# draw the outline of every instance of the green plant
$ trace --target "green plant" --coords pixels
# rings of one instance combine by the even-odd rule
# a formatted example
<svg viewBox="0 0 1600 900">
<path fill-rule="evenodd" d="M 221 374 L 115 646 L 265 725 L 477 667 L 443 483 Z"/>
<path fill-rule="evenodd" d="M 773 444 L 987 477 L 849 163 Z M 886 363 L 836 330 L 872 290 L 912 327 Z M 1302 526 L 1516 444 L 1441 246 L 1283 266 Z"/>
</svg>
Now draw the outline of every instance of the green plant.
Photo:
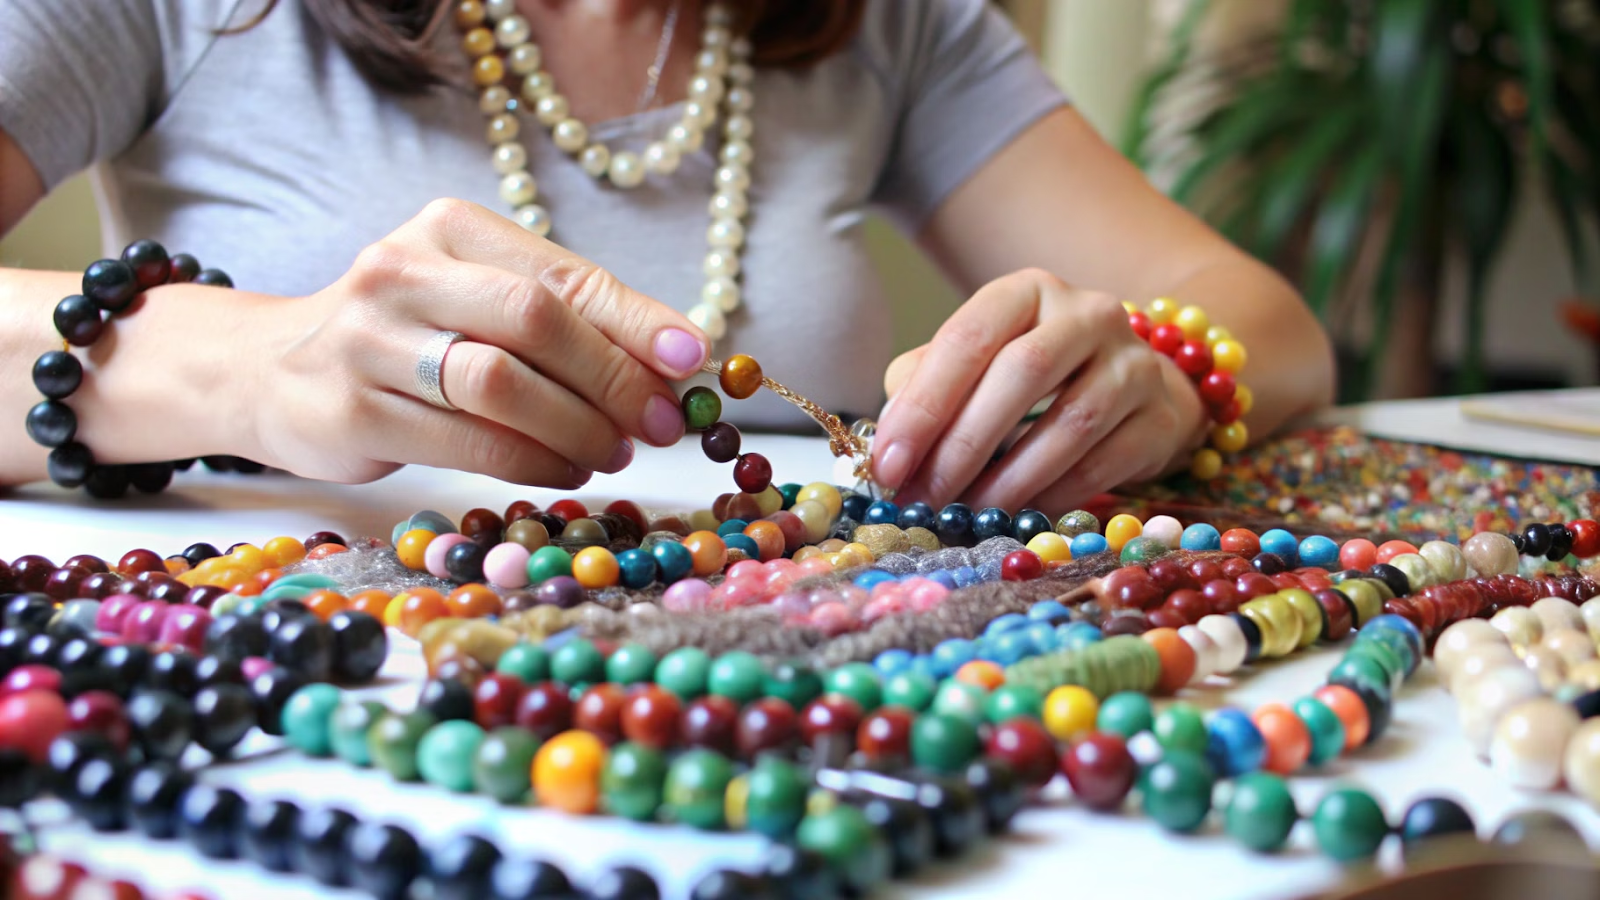
<svg viewBox="0 0 1600 900">
<path fill-rule="evenodd" d="M 1196 62 L 1197 35 L 1215 10 L 1207 0 L 1190 0 L 1173 30 L 1170 52 L 1143 84 L 1123 146 L 1131 158 L 1148 167 L 1159 143 L 1155 123 L 1169 92 L 1220 90 L 1224 98 L 1180 134 L 1189 148 L 1179 159 L 1170 192 L 1256 256 L 1281 267 L 1299 282 L 1308 303 L 1326 322 L 1333 298 L 1349 287 L 1359 253 L 1376 260 L 1368 297 L 1374 336 L 1355 375 L 1357 396 L 1369 393 L 1399 297 L 1407 291 L 1437 297 L 1451 251 L 1466 262 L 1465 344 L 1458 388 L 1469 392 L 1485 386 L 1484 327 L 1487 283 L 1501 250 L 1521 182 L 1541 182 L 1559 218 L 1576 284 L 1585 296 L 1599 296 L 1587 232 L 1600 218 L 1600 3 L 1595 0 L 1284 0 L 1281 29 L 1202 65 Z"/>
</svg>

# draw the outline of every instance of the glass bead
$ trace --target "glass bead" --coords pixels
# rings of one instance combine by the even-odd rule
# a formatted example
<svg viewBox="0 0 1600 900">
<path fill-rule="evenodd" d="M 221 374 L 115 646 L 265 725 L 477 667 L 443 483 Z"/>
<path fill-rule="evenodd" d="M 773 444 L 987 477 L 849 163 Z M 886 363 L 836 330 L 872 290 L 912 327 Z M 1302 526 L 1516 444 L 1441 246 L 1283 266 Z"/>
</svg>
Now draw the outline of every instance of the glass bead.
<svg viewBox="0 0 1600 900">
<path fill-rule="evenodd" d="M 1366 792 L 1353 788 L 1341 788 L 1331 792 L 1320 801 L 1312 817 L 1312 822 L 1318 845 L 1325 854 L 1341 862 L 1348 862 L 1372 857 L 1388 832 L 1388 826 L 1381 809 L 1375 800 Z"/>
<path fill-rule="evenodd" d="M 659 749 L 635 743 L 622 743 L 613 748 L 606 761 L 601 777 L 601 795 L 605 808 L 613 814 L 638 821 L 651 821 L 662 803 L 664 785 L 668 769 L 666 760 Z"/>
<path fill-rule="evenodd" d="M 1266 772 L 1254 772 L 1242 776 L 1235 781 L 1224 819 L 1224 827 L 1227 833 L 1250 849 L 1260 852 L 1275 852 L 1283 847 L 1298 816 L 1292 795 L 1282 777 Z"/>
<path fill-rule="evenodd" d="M 1326 685 L 1313 693 L 1314 698 L 1327 706 L 1340 720 L 1344 728 L 1345 741 L 1344 750 L 1351 750 L 1366 743 L 1371 727 L 1371 721 L 1366 705 L 1354 689 L 1340 685 Z"/>
<path fill-rule="evenodd" d="M 1258 707 L 1252 715 L 1252 721 L 1261 735 L 1265 746 L 1265 754 L 1261 765 L 1265 770 L 1282 775 L 1292 774 L 1309 760 L 1313 746 L 1312 735 L 1307 724 L 1295 711 L 1284 705 L 1273 703 Z"/>
</svg>

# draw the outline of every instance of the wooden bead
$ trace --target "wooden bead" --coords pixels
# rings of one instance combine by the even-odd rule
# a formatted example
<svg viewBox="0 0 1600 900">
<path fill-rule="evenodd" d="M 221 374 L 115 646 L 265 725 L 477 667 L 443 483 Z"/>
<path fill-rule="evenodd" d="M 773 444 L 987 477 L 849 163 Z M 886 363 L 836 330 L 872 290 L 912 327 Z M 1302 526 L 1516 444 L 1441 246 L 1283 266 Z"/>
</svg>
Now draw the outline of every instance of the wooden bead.
<svg viewBox="0 0 1600 900">
<path fill-rule="evenodd" d="M 746 399 L 753 395 L 761 386 L 763 374 L 760 364 L 753 358 L 747 355 L 739 354 L 729 358 L 724 362 L 719 378 L 719 384 L 724 393 L 734 399 Z"/>
</svg>

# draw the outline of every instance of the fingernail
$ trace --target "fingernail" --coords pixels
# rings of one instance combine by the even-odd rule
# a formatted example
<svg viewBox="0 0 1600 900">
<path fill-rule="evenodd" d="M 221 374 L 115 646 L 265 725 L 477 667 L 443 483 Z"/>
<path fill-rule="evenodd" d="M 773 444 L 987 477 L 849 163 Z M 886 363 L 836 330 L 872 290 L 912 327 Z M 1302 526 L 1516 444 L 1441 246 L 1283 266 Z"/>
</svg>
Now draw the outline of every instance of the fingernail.
<svg viewBox="0 0 1600 900">
<path fill-rule="evenodd" d="M 616 448 L 604 467 L 604 471 L 611 473 L 621 471 L 632 461 L 635 452 L 632 440 L 624 439 Z"/>
<path fill-rule="evenodd" d="M 572 483 L 572 487 L 578 487 L 584 485 L 592 478 L 593 472 L 587 469 L 574 465 L 569 465 L 569 479 Z"/>
<path fill-rule="evenodd" d="M 892 489 L 900 487 L 909 474 L 911 463 L 911 450 L 905 441 L 896 441 L 891 443 L 877 456 L 872 469 L 874 478 L 881 486 Z"/>
<path fill-rule="evenodd" d="M 688 332 L 677 328 L 669 328 L 658 334 L 654 344 L 654 350 L 659 361 L 675 374 L 681 376 L 692 374 L 699 366 L 707 351 L 701 341 Z"/>
<path fill-rule="evenodd" d="M 644 435 L 654 443 L 665 446 L 676 443 L 685 433 L 685 422 L 679 404 L 659 395 L 654 395 L 647 402 L 642 421 Z"/>
</svg>

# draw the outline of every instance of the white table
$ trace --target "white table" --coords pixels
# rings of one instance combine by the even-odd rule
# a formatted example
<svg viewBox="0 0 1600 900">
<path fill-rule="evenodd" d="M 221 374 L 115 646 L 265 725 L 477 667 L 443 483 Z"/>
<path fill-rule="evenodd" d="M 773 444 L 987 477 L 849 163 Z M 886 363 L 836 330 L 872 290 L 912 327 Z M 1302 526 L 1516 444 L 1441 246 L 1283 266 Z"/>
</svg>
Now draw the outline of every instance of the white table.
<svg viewBox="0 0 1600 900">
<path fill-rule="evenodd" d="M 521 496 L 547 503 L 554 496 L 459 473 L 410 469 L 374 485 L 341 488 L 270 476 L 247 478 L 186 474 L 166 496 L 100 505 L 41 485 L 0 498 L 0 555 L 97 553 L 112 559 L 136 545 L 171 554 L 200 539 L 223 545 L 330 528 L 344 534 L 387 535 L 394 521 L 425 507 L 456 517 L 475 505 L 498 509 Z M 1307 824 L 1298 826 L 1288 852 L 1268 857 L 1251 854 L 1214 830 L 1183 839 L 1170 837 L 1137 812 L 1118 816 L 1087 813 L 1064 796 L 1058 781 L 1047 802 L 1018 816 L 1013 835 L 892 889 L 885 896 L 943 898 L 1099 896 L 1232 900 L 1302 896 L 1338 885 L 1342 870 L 1315 854 Z M 510 809 L 425 786 L 393 784 L 379 774 L 273 751 L 276 742 L 257 733 L 246 746 L 266 754 L 208 771 L 205 777 L 238 785 L 249 796 L 291 797 L 304 805 L 335 804 L 411 827 L 424 840 L 475 829 L 507 847 L 537 851 L 581 877 L 603 863 L 632 862 L 654 869 L 672 896 L 683 897 L 695 876 L 711 867 L 752 861 L 762 845 L 748 836 L 708 836 L 680 828 L 638 826 L 601 818 L 580 819 L 540 810 Z M 1567 813 L 1600 847 L 1600 817 L 1572 797 L 1511 791 L 1470 753 L 1456 727 L 1454 707 L 1425 667 L 1398 698 L 1393 728 L 1381 744 L 1293 784 L 1304 813 L 1334 782 L 1349 781 L 1375 791 L 1393 819 L 1417 796 L 1443 793 L 1464 801 L 1487 834 L 1508 812 L 1535 805 Z M 214 863 L 175 843 L 153 844 L 124 835 L 99 837 L 69 823 L 44 828 L 45 845 L 156 888 L 204 887 L 218 897 L 324 898 L 348 895 L 300 878 L 268 877 L 246 863 Z M 577 496 L 597 501 L 627 496 L 649 507 L 688 509 L 729 488 L 729 468 L 710 464 L 687 442 L 669 451 L 642 451 L 638 464 L 621 476 L 599 477 Z M 1338 652 L 1320 651 L 1264 667 L 1232 683 L 1186 692 L 1186 698 L 1207 706 L 1288 702 L 1318 686 Z M 821 440 L 751 436 L 748 443 L 770 457 L 779 481 L 827 479 L 833 467 Z M 411 697 L 422 666 L 414 653 L 396 653 L 387 671 L 392 682 L 376 692 Z M 1398 861 L 1392 840 L 1379 861 L 1390 868 Z"/>
</svg>

